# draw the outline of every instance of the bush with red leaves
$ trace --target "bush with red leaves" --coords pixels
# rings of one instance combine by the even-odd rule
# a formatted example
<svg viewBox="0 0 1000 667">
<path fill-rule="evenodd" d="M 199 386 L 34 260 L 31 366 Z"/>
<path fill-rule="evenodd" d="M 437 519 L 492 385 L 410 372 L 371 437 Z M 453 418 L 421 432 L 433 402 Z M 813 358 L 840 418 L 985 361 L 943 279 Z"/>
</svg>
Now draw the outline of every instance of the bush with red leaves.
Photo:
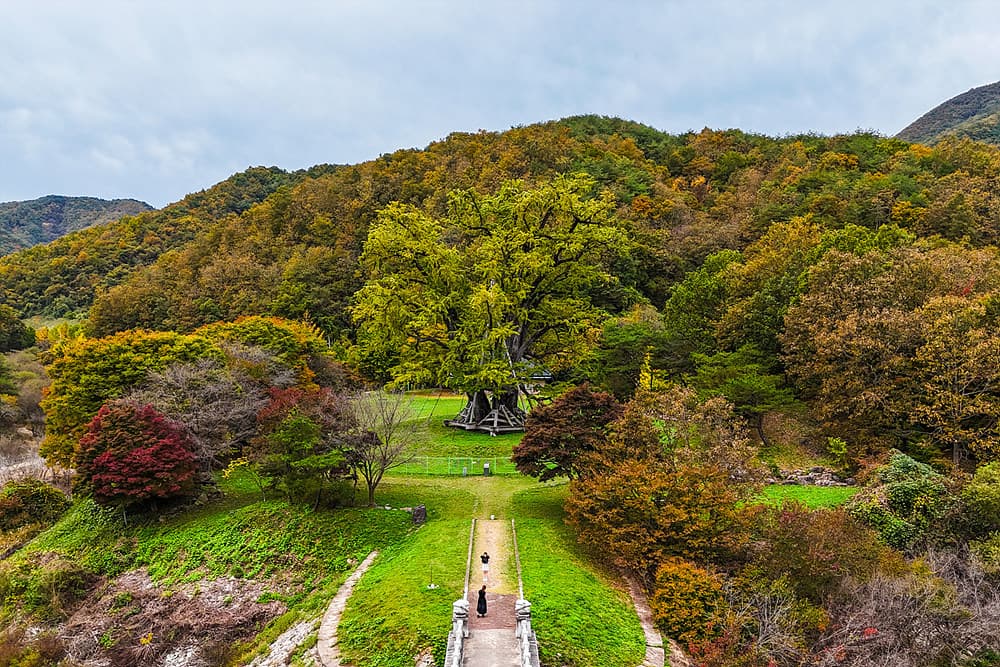
<svg viewBox="0 0 1000 667">
<path fill-rule="evenodd" d="M 76 454 L 77 470 L 76 490 L 90 495 L 100 504 L 125 507 L 156 499 L 167 499 L 188 494 L 193 490 L 196 462 L 190 437 L 182 425 L 171 421 L 151 406 L 119 402 L 104 405 L 90 423 L 85 434 L 81 437 Z"/>
</svg>

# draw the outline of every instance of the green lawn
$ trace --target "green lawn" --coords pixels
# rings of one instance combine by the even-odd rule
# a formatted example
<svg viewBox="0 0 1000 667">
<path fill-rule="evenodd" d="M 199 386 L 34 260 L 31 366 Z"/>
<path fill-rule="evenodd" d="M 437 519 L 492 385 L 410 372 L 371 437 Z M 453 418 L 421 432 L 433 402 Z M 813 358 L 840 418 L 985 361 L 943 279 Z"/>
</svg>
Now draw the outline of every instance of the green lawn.
<svg viewBox="0 0 1000 667">
<path fill-rule="evenodd" d="M 777 505 L 787 501 L 796 501 L 810 508 L 825 508 L 834 507 L 844 504 L 858 491 L 858 487 L 828 487 L 797 485 L 768 485 L 763 492 L 763 497 L 766 502 Z"/>
<path fill-rule="evenodd" d="M 493 516 L 516 519 L 527 598 L 533 603 L 533 620 L 547 664 L 569 664 L 579 667 L 616 667 L 640 664 L 644 650 L 643 634 L 628 598 L 580 554 L 568 528 L 562 523 L 562 503 L 566 484 L 540 484 L 522 476 L 422 478 L 396 476 L 388 479 L 379 493 L 379 502 L 395 507 L 425 503 L 430 520 L 411 540 L 388 551 L 356 587 L 341 624 L 340 644 L 348 660 L 360 667 L 410 667 L 417 646 L 430 644 L 441 652 L 450 626 L 451 602 L 461 597 L 471 518 Z M 431 578 L 440 588 L 426 589 Z"/>
<path fill-rule="evenodd" d="M 485 469 L 488 464 L 491 475 L 514 475 L 518 474 L 515 466 L 508 456 L 415 456 L 402 465 L 392 470 L 393 474 L 398 475 L 476 476 L 481 476 L 485 474 Z"/>
<path fill-rule="evenodd" d="M 475 512 L 482 507 L 481 490 L 463 487 L 468 478 L 417 480 L 411 478 L 390 478 L 379 488 L 379 502 L 395 507 L 423 504 L 427 507 L 429 520 L 405 543 L 385 551 L 356 586 L 337 632 L 342 654 L 349 663 L 361 667 L 411 667 L 419 647 L 432 645 L 436 654 L 443 656 L 450 626 L 452 602 L 462 596 L 470 525 Z M 476 480 L 491 488 L 509 481 L 502 478 L 480 478 Z"/>
<path fill-rule="evenodd" d="M 432 392 L 415 392 L 410 394 L 412 415 L 411 422 L 417 431 L 412 453 L 417 456 L 440 457 L 468 457 L 480 460 L 484 458 L 508 460 L 514 446 L 520 442 L 522 433 L 493 436 L 486 433 L 466 431 L 445 426 L 443 421 L 456 417 L 466 403 L 466 396 L 436 391 Z M 461 466 L 454 473 L 436 472 L 430 474 L 461 474 Z M 412 469 L 412 474 L 425 474 L 419 469 Z"/>
<path fill-rule="evenodd" d="M 432 417 L 447 419 L 456 416 L 466 402 L 466 397 L 462 394 L 457 394 L 442 390 L 411 391 L 407 395 L 410 401 L 410 408 L 413 418 L 425 418 Z"/>
</svg>

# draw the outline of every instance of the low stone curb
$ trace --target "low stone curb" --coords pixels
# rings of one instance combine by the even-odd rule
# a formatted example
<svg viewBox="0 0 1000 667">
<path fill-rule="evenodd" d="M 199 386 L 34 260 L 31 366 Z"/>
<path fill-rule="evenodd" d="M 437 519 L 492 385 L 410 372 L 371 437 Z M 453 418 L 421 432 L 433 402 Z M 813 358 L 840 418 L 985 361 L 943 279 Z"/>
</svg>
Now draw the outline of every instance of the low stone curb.
<svg viewBox="0 0 1000 667">
<path fill-rule="evenodd" d="M 357 582 L 367 570 L 378 555 L 378 551 L 372 551 L 340 587 L 337 593 L 325 612 L 317 634 L 317 651 L 320 660 L 320 664 L 324 667 L 341 667 L 340 655 L 337 634 L 338 625 L 343 612 Z"/>
<path fill-rule="evenodd" d="M 665 661 L 665 656 L 662 637 L 656 629 L 652 619 L 652 613 L 641 588 L 634 578 L 627 576 L 625 580 L 628 586 L 628 591 L 642 626 L 645 637 L 646 648 L 645 657 L 641 667 L 664 667 Z"/>
</svg>

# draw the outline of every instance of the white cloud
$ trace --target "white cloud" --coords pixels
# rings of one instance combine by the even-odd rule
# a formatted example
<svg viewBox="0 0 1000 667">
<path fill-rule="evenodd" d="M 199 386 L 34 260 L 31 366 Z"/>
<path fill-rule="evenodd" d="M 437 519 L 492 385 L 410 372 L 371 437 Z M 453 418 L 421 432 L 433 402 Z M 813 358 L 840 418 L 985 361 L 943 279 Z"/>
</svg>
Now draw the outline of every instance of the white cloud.
<svg viewBox="0 0 1000 667">
<path fill-rule="evenodd" d="M 11 4 L 0 27 L 0 200 L 29 198 L 51 192 L 140 197 L 160 206 L 253 164 L 275 164 L 291 170 L 320 162 L 355 162 L 401 147 L 420 146 L 454 131 L 497 129 L 580 113 L 619 115 L 671 131 L 730 126 L 777 135 L 813 130 L 828 133 L 871 127 L 890 135 L 948 97 L 998 78 L 1000 8 L 989 2 L 781 2 L 724 0 L 612 3 L 593 0 L 501 3 L 437 2 L 308 2 L 304 0 L 158 3 L 94 0 Z"/>
</svg>

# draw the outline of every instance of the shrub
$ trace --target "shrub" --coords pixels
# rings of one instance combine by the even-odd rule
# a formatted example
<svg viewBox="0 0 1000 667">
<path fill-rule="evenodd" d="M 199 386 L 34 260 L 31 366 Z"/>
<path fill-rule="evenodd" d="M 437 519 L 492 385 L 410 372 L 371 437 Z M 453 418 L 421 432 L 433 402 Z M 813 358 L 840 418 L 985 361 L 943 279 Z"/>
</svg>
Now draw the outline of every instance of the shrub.
<svg viewBox="0 0 1000 667">
<path fill-rule="evenodd" d="M 11 530 L 32 523 L 52 523 L 69 507 L 70 503 L 63 493 L 54 487 L 37 480 L 9 481 L 0 491 L 0 530 Z"/>
<path fill-rule="evenodd" d="M 892 665 L 896 667 L 924 667 L 934 665 L 967 665 L 969 657 L 978 654 L 983 658 L 1000 644 L 1000 582 L 987 578 L 974 560 L 965 558 L 964 554 L 928 551 L 923 558 L 913 562 L 908 573 L 890 575 L 880 572 L 864 583 L 851 582 L 847 586 L 847 593 L 830 606 L 831 620 L 829 627 L 813 648 L 815 658 L 810 664 L 825 667 L 844 665 Z"/>
<path fill-rule="evenodd" d="M 654 587 L 650 603 L 656 625 L 668 636 L 685 645 L 691 642 L 702 640 L 718 635 L 724 623 L 726 611 L 725 598 L 722 591 L 722 582 L 717 576 L 687 560 L 671 559 L 661 564 L 657 569 Z"/>
<path fill-rule="evenodd" d="M 765 651 L 755 646 L 748 646 L 741 633 L 740 628 L 734 625 L 730 625 L 725 628 L 719 636 L 712 638 L 693 642 L 688 645 L 688 651 L 693 664 L 699 667 L 775 667 L 776 663 L 768 657 Z"/>
<path fill-rule="evenodd" d="M 837 589 L 843 579 L 848 576 L 864 581 L 874 573 L 880 562 L 893 560 L 891 552 L 881 544 L 873 532 L 860 525 L 841 509 L 811 510 L 797 503 L 787 503 L 773 510 L 765 522 L 760 547 L 751 567 L 764 579 L 769 581 L 785 576 L 796 595 L 818 604 Z"/>
<path fill-rule="evenodd" d="M 648 576 L 658 563 L 670 558 L 693 558 L 715 562 L 731 559 L 742 551 L 749 537 L 747 518 L 751 508 L 742 504 L 746 499 L 746 490 L 718 468 L 687 466 L 670 469 L 666 463 L 654 460 L 605 462 L 603 475 L 582 478 L 572 481 L 565 506 L 568 522 L 576 528 L 579 541 L 608 561 Z"/>
<path fill-rule="evenodd" d="M 961 524 L 966 535 L 970 537 L 980 537 L 1000 531 L 1000 462 L 994 462 L 978 467 L 971 481 L 960 492 L 961 508 Z"/>
<path fill-rule="evenodd" d="M 887 464 L 875 469 L 872 473 L 869 485 L 855 496 L 847 506 L 851 515 L 875 529 L 885 542 L 898 549 L 911 549 L 935 537 L 938 530 L 942 528 L 943 519 L 953 510 L 955 499 L 950 490 L 947 478 L 926 464 L 921 463 L 894 449 Z"/>
<path fill-rule="evenodd" d="M 823 609 L 796 596 L 786 578 L 767 579 L 750 568 L 727 581 L 724 588 L 728 610 L 725 625 L 717 635 L 689 643 L 688 650 L 694 664 L 700 667 L 775 667 L 779 665 L 802 665 L 807 663 L 810 643 L 828 627 L 829 617 Z"/>
<path fill-rule="evenodd" d="M 193 491 L 196 463 L 189 437 L 182 426 L 169 420 L 149 405 L 141 406 L 121 402 L 103 406 L 88 426 L 86 434 L 80 439 L 77 454 L 77 489 L 85 493 L 90 493 L 98 504 L 125 507 L 153 499 L 165 499 L 183 495 Z"/>
<path fill-rule="evenodd" d="M 16 310 L 7 304 L 0 304 L 0 353 L 27 348 L 34 344 L 36 340 L 35 330 L 21 321 Z"/>
<path fill-rule="evenodd" d="M 1000 574 L 1000 532 L 995 532 L 981 540 L 971 542 L 969 547 L 985 571 L 993 575 Z"/>
<path fill-rule="evenodd" d="M 260 411 L 257 416 L 259 434 L 246 449 L 248 458 L 254 465 L 255 472 L 273 488 L 282 488 L 288 497 L 303 498 L 314 490 L 321 493 L 326 482 L 347 475 L 350 462 L 344 450 L 349 447 L 346 436 L 354 424 L 346 399 L 326 389 L 305 389 L 293 387 L 286 389 L 273 388 L 269 390 L 270 400 Z"/>
<path fill-rule="evenodd" d="M 827 451 L 829 455 L 833 460 L 835 465 L 841 469 L 846 469 L 849 463 L 848 450 L 848 445 L 843 439 L 835 437 L 827 437 Z"/>
<path fill-rule="evenodd" d="M 88 592 L 95 579 L 94 575 L 77 562 L 64 557 L 51 554 L 38 554 L 33 558 L 18 565 L 0 569 L 0 606 L 16 605 L 20 611 L 44 620 L 56 620 L 68 617 L 78 601 Z"/>
<path fill-rule="evenodd" d="M 512 460 L 520 473 L 545 481 L 561 475 L 575 477 L 579 472 L 577 468 L 581 454 L 595 450 L 606 437 L 607 425 L 621 416 L 621 406 L 612 395 L 591 389 L 589 385 L 584 384 L 561 395 L 548 405 L 537 407 L 526 418 L 524 439 L 513 449 Z"/>
<path fill-rule="evenodd" d="M 10 626 L 0 632 L 0 667 L 50 667 L 57 664 L 61 667 L 69 667 L 70 663 L 61 660 L 66 655 L 66 648 L 63 641 L 53 632 L 41 632 L 30 638 L 21 626 Z"/>
</svg>

